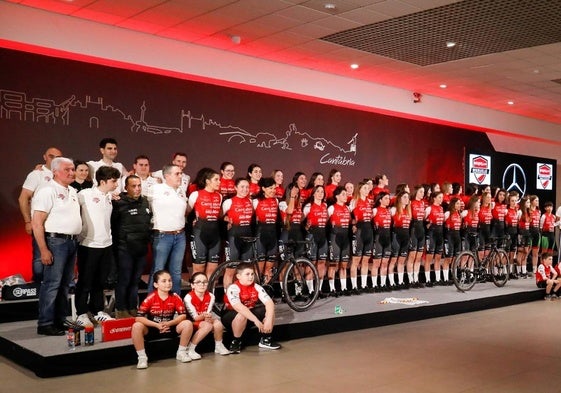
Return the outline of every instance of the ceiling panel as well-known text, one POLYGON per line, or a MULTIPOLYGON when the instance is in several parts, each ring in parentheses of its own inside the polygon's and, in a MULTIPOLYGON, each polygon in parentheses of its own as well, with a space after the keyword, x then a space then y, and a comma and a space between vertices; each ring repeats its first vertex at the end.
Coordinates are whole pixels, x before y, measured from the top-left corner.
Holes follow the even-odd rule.
POLYGON ((170 0, 7 0, 15 3, 129 29, 251 56, 406 89, 544 120, 561 124, 561 83, 561 79, 561 1, 487 0, 170 0), (450 51, 441 45, 451 39, 456 40, 457 46, 450 51), (360 68, 354 71, 349 68, 350 63, 358 63, 360 68), (239 45, 232 41, 232 36, 240 36, 239 45), (325 8, 326 3, 333 3, 336 8, 325 8), (516 105, 506 105, 507 100, 514 100, 516 105), (445 90, 438 86, 443 83, 447 85, 445 90))

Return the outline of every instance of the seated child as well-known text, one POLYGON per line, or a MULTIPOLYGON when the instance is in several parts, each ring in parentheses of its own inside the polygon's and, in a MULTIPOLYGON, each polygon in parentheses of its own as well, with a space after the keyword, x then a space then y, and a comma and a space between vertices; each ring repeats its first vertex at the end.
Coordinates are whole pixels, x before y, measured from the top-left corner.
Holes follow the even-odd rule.
POLYGON ((236 281, 228 287, 225 296, 225 302, 226 310, 222 318, 223 324, 233 333, 233 339, 230 348, 230 352, 236 354, 241 352, 241 338, 243 333, 246 328, 248 320, 254 323, 261 335, 259 347, 269 349, 279 349, 280 345, 272 341, 271 335, 274 325, 275 313, 274 302, 262 287, 254 282, 255 276, 253 266, 249 263, 240 263, 236 270, 236 281))
POLYGON ((187 350, 189 357, 193 360, 201 359, 201 355, 195 351, 196 346, 211 332, 214 332, 215 346, 215 353, 222 355, 227 355, 231 352, 222 344, 222 339, 224 327, 218 317, 211 312, 215 301, 214 295, 207 290, 208 284, 208 279, 205 274, 201 272, 194 273, 190 279, 192 290, 185 296, 184 302, 188 312, 193 322, 195 331, 189 344, 187 350))
POLYGON ((186 319, 186 309, 181 299, 177 294, 170 292, 172 288, 172 279, 170 273, 164 270, 160 270, 154 273, 154 284, 155 290, 149 295, 145 299, 139 307, 137 316, 133 325, 131 334, 133 344, 138 355, 138 360, 137 369, 144 369, 148 367, 148 359, 145 350, 145 337, 149 338, 176 337, 179 333, 180 337, 179 346, 176 355, 176 359, 184 363, 189 362, 192 360, 187 353, 187 345, 194 329, 192 322, 186 319))
POLYGON ((541 259, 541 264, 538 266, 536 276, 536 285, 540 288, 545 288, 545 300, 556 300, 557 298, 556 292, 561 288, 561 279, 557 279, 558 275, 557 268, 552 268, 552 254, 546 252, 542 254, 541 259), (553 287, 554 294, 551 293, 553 287))

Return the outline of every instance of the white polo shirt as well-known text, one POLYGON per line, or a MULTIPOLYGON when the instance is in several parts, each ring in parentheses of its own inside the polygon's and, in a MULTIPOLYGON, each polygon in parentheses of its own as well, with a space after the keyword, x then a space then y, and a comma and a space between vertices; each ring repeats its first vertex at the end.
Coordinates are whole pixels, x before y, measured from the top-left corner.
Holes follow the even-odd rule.
MULTIPOLYGON (((157 179, 149 175, 146 179, 142 179, 139 175, 135 173, 136 177, 137 175, 141 180, 141 194, 144 196, 150 195, 152 193, 150 189, 156 184, 158 184, 158 183, 157 179)), ((128 175, 121 178, 121 190, 126 193, 125 186, 125 182, 128 175)))
POLYGON ((111 194, 102 192, 96 187, 82 190, 78 194, 78 199, 81 207, 82 229, 80 236, 81 240, 80 245, 93 248, 105 248, 112 245, 111 226, 110 221, 112 210, 111 194))
POLYGON ((187 199, 184 190, 179 186, 176 190, 165 183, 160 184, 156 184, 151 188, 151 192, 148 197, 153 213, 153 226, 154 230, 163 231, 175 231, 182 230, 185 225, 185 216, 187 205, 187 199))
POLYGON ((36 191, 32 199, 31 208, 32 217, 35 211, 39 211, 47 213, 47 217, 44 226, 45 232, 57 233, 71 235, 78 235, 82 228, 82 222, 80 214, 80 207, 76 190, 71 187, 65 187, 54 181, 50 181, 36 191))
POLYGON ((118 186, 114 193, 119 193, 123 191, 122 182, 124 182, 123 178, 126 177, 127 173, 125 168, 122 164, 118 162, 113 162, 110 166, 102 160, 97 161, 88 161, 87 163, 89 167, 90 171, 90 176, 92 179, 94 187, 98 185, 95 176, 95 172, 102 166, 107 166, 115 168, 120 171, 121 177, 119 182, 118 180, 118 186))
MULTIPOLYGON (((190 185, 190 176, 184 173, 182 173, 182 178, 180 188, 182 188, 185 194, 187 194, 189 183, 190 185)), ((162 182, 160 183, 165 183, 165 180, 161 169, 160 171, 153 172, 152 175, 154 178, 158 179, 162 182)))
POLYGON ((40 170, 34 170, 28 174, 22 188, 34 192, 41 186, 51 181, 53 177, 52 171, 43 165, 40 170))

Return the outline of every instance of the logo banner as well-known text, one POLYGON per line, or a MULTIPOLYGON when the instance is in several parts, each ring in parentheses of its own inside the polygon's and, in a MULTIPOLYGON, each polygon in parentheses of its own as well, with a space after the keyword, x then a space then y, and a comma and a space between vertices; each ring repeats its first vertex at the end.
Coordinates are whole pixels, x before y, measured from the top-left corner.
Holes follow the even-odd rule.
POLYGON ((469 154, 469 183, 482 184, 488 185, 491 184, 491 158, 490 156, 474 154, 469 154))

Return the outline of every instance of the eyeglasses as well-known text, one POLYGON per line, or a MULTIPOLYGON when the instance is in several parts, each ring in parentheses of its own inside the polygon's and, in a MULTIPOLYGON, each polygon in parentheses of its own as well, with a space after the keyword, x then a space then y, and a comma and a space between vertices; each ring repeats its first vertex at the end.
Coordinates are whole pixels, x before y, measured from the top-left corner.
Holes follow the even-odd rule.
POLYGON ((194 281, 193 284, 197 284, 198 285, 202 284, 203 285, 207 285, 208 283, 208 281, 194 281))

